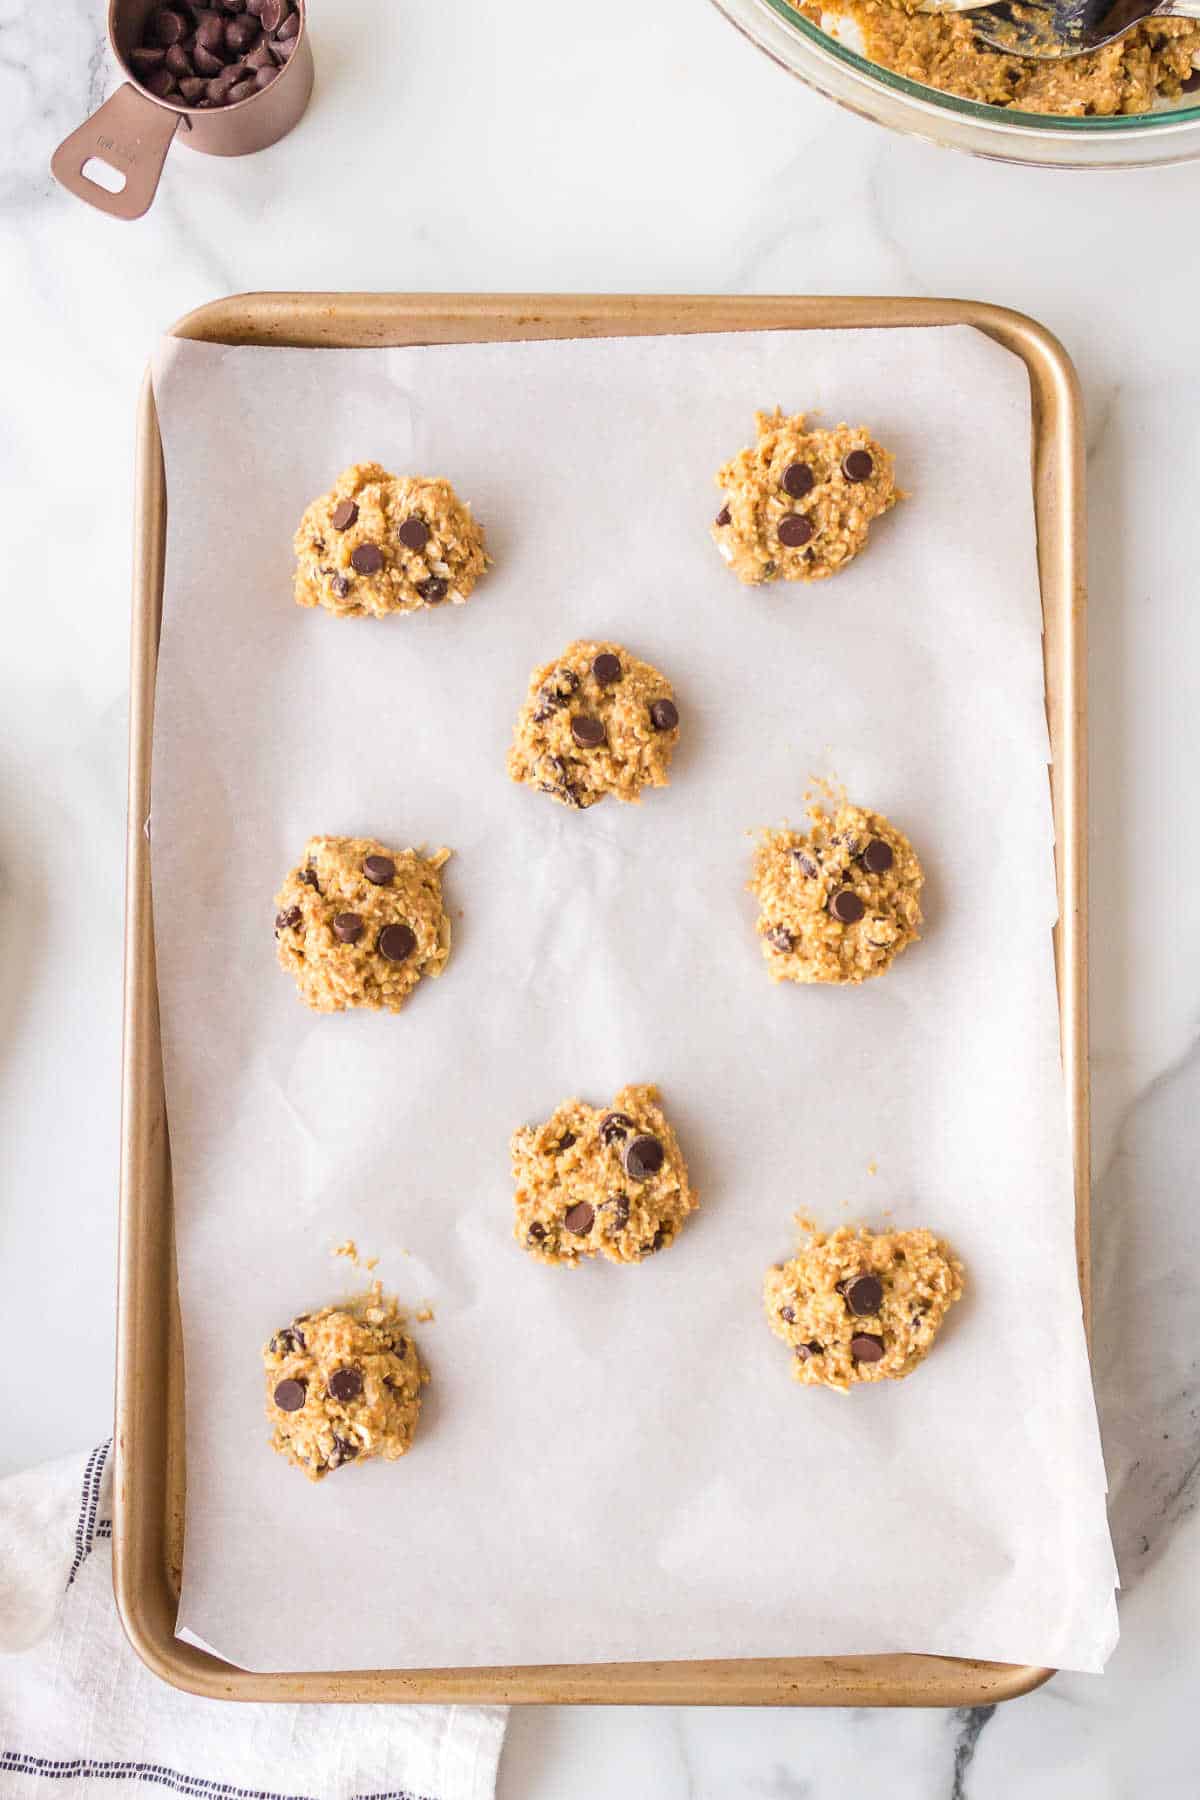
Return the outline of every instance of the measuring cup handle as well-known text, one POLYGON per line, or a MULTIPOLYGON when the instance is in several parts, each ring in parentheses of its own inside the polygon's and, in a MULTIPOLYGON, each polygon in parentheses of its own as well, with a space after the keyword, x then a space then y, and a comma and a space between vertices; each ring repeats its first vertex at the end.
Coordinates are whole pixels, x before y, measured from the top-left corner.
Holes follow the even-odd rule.
POLYGON ((127 82, 57 148, 51 159, 51 172, 59 183, 78 198, 118 219, 133 220, 145 214, 153 200, 167 153, 181 121, 181 114, 156 104, 127 82), (85 164, 96 158, 124 179, 119 191, 113 192, 84 174, 85 164))

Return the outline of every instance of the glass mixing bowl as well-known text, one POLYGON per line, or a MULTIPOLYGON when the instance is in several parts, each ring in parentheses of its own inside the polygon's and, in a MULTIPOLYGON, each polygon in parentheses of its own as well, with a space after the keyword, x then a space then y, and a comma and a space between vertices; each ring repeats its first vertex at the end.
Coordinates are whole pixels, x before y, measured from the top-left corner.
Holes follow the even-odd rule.
POLYGON ((1200 104, 1177 104, 1147 113, 1109 117, 1068 118, 1022 112, 964 100, 916 83, 871 62, 797 14, 785 0, 713 0, 719 11, 784 69, 827 97, 868 119, 933 142, 997 160, 1056 168, 1126 168, 1180 162, 1200 157, 1200 104))

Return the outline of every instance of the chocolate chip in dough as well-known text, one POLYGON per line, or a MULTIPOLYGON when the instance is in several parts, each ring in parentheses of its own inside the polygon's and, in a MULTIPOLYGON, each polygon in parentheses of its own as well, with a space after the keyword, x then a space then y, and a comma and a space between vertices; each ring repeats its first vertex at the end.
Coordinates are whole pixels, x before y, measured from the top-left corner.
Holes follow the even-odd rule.
POLYGON ((861 855, 862 866, 871 874, 882 874, 892 867, 894 860, 894 854, 891 847, 883 839, 872 839, 866 846, 861 855))
POLYGON ((275 931, 297 927, 301 923, 302 915, 301 910, 297 905, 288 909, 278 912, 275 919, 275 931))
POLYGON ((792 854, 805 877, 811 879, 817 878, 820 872, 819 865, 810 853, 802 849, 793 849, 792 854))
POLYGON ((594 1210, 589 1202, 579 1201, 569 1208, 564 1217, 564 1226, 574 1235, 584 1237, 591 1231, 594 1221, 594 1210))
POLYGON ((823 1354, 823 1346, 818 1342, 814 1340, 796 1347, 795 1356, 802 1361, 807 1361, 811 1356, 823 1354))
POLYGON ((779 1317, 788 1323, 794 1323, 796 1316, 795 1309, 789 1305, 784 1305, 779 1310, 779 1317))
POLYGON ((339 532, 343 532, 350 528, 357 520, 359 511, 357 503, 351 499, 347 498, 339 502, 331 516, 331 526, 339 532))
POLYGON ((436 605, 445 599, 448 589, 448 583, 446 579, 432 575, 417 584, 417 591, 422 600, 428 605, 436 605))
POLYGON ((289 1378, 278 1383, 274 1390, 273 1397, 275 1405, 285 1412, 295 1412, 303 1407, 306 1397, 306 1383, 299 1379, 289 1378))
POLYGON ((335 916, 332 922, 332 931, 340 943, 353 944, 363 935, 364 923, 360 915, 352 912, 343 912, 335 916))
POLYGON ((602 1118, 599 1128, 599 1134, 602 1144, 611 1145, 625 1137, 634 1127, 633 1121, 625 1114, 618 1112, 610 1112, 602 1118))
POLYGON ((803 462, 793 462, 786 467, 781 478, 781 485, 790 497, 798 499, 807 495, 815 485, 815 477, 811 466, 803 462))
POLYGON ((856 449, 849 452, 843 460, 842 471, 846 479, 853 483, 861 482, 869 478, 873 471, 874 465, 871 455, 865 449, 856 449))
POLYGON ((359 1453, 359 1448, 357 1444, 334 1433, 333 1438, 334 1453, 328 1465, 332 1469, 357 1457, 359 1453))
POLYGON ((863 903, 851 889, 840 889, 832 896, 829 902, 828 909, 832 916, 840 922, 847 925, 857 923, 864 915, 865 909, 863 903))
POLYGON ((630 1211, 630 1204, 627 1196, 623 1194, 616 1194, 603 1201, 601 1209, 611 1215, 606 1222, 606 1229, 610 1234, 622 1230, 628 1222, 630 1211))
POLYGON ((376 574, 383 568, 384 558, 381 550, 376 544, 366 543, 358 546, 351 552, 351 564, 357 572, 364 575, 376 574))
POLYGON ((592 661, 592 672, 597 682, 603 686, 610 686, 620 681, 623 672, 619 657, 612 653, 602 652, 592 661))
POLYGON ((649 709, 651 722, 655 730, 666 731, 675 729, 679 723, 679 712, 674 702, 667 697, 652 702, 649 709))
POLYGON ((584 748, 596 748, 603 744, 606 738, 606 731, 603 721, 593 715, 583 714, 574 714, 571 720, 571 732, 575 743, 584 748))
POLYGON ((427 543, 430 535, 429 528, 422 519, 414 516, 406 519, 399 525, 396 534, 399 541, 407 548, 416 552, 421 551, 427 543))
POLYGON ((301 883, 308 885, 320 893, 317 874, 314 868, 310 865, 300 870, 298 876, 301 883))
POLYGON ((857 1363, 875 1363, 883 1358, 885 1351, 884 1339, 875 1335, 857 1334, 851 1338, 850 1347, 852 1357, 857 1363))
POLYGON ((546 1230, 544 1226, 537 1222, 533 1222, 529 1227, 527 1235, 528 1239, 539 1243, 546 1235, 546 1230))
POLYGON ((558 1142, 556 1147, 555 1154, 561 1154, 574 1145, 577 1140, 576 1135, 570 1131, 566 1131, 558 1142))
POLYGON ((351 1401, 359 1397, 363 1390, 363 1380, 361 1372, 357 1368, 348 1366, 335 1370, 331 1375, 327 1384, 330 1397, 342 1403, 351 1401))
POLYGON ((623 1167, 630 1178, 639 1182, 648 1180, 662 1168, 665 1157, 663 1145, 657 1138, 647 1134, 635 1136, 626 1146, 622 1154, 623 1167))
POLYGON ((394 963, 401 963, 411 955, 416 946, 416 937, 411 928, 405 923, 386 925, 380 933, 377 946, 380 954, 387 960, 394 963))
POLYGON ((729 525, 731 521, 731 514, 728 506, 723 506, 715 518, 715 525, 719 528, 723 528, 729 525))
POLYGON ((862 1274, 848 1279, 839 1285, 849 1311, 856 1316, 866 1316, 878 1313, 883 1300, 883 1286, 878 1277, 870 1274, 862 1274))
POLYGON ((768 943, 776 950, 784 954, 789 953, 793 950, 795 942, 793 935, 788 929, 780 925, 776 925, 767 929, 763 935, 768 943))
POLYGON ((331 573, 330 580, 330 586, 335 597, 340 598, 346 597, 349 591, 350 583, 347 577, 339 573, 331 573))
POLYGON ((374 885, 388 885, 393 880, 396 870, 393 858, 373 853, 365 858, 363 864, 363 872, 368 880, 374 885))
POLYGON ((780 543, 789 548, 799 548, 807 544, 814 536, 814 528, 805 515, 795 513, 787 515, 780 520, 778 528, 778 536, 780 543))

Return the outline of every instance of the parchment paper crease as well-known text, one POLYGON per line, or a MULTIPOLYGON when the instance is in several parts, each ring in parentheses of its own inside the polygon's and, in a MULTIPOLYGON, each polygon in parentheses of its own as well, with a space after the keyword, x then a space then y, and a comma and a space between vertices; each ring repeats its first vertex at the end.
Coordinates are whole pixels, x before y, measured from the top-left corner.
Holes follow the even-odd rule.
POLYGON ((960 328, 330 352, 163 344, 154 369, 170 504, 152 802, 154 902, 187 1366, 188 1511, 181 1628, 235 1663, 259 1670, 919 1651, 1100 1669, 1117 1631, 1103 1476, 1074 1272, 1072 1203, 1050 937, 1055 908, 1024 369, 996 344, 960 328), (853 992, 773 988, 760 961, 745 884, 753 828, 800 815, 810 775, 832 777, 909 832, 928 870, 926 934, 886 978, 853 992), (632 1079, 660 1082, 703 1205, 671 1251, 636 1269, 549 1270, 512 1242, 508 1134, 576 1092, 599 1103, 632 1079), (416 1448, 401 1464, 358 1466, 313 1487, 267 1449, 259 1347, 275 1326, 348 1290, 329 1247, 351 1235, 407 1304, 435 1308, 418 1339, 434 1375, 416 1448), (794 1244, 797 1208, 824 1221, 934 1226, 968 1267, 969 1295, 914 1378, 843 1396, 799 1389, 761 1314, 761 1275, 794 1244), (449 846, 455 954, 402 1015, 311 1016, 273 961, 272 896, 315 832, 449 846), (850 571, 819 586, 741 590, 708 542, 716 469, 775 403, 871 426, 911 492, 850 571), (337 621, 291 603, 291 537, 303 507, 350 460, 451 477, 485 522, 496 567, 466 607, 386 621, 337 621), (614 636, 670 674, 684 719, 670 790, 575 816, 505 779, 504 753, 530 670, 578 635, 614 636))

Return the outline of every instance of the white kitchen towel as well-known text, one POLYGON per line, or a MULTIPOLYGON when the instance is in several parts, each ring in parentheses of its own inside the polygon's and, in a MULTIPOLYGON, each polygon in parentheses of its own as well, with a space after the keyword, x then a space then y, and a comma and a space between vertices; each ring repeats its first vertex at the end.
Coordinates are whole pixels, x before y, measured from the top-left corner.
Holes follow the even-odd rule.
POLYGON ((74 1800, 119 1800, 160 1790, 201 1800, 491 1800, 507 1710, 461 1706, 241 1704, 209 1700, 178 1692, 147 1671, 124 1638, 113 1598, 111 1574, 111 1469, 107 1443, 85 1457, 73 1456, 0 1481, 0 1800, 69 1795, 74 1800))

